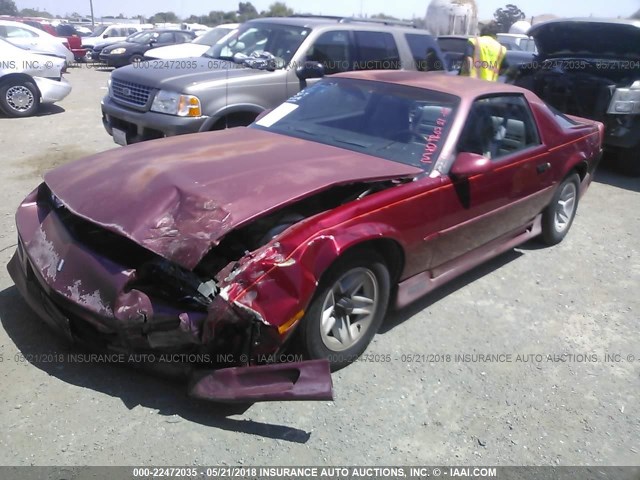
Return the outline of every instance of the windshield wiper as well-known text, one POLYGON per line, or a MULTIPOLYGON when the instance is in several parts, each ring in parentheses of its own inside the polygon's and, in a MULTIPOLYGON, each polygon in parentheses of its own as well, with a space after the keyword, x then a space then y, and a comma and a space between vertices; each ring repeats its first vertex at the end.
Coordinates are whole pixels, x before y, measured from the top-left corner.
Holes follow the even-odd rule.
POLYGON ((298 132, 303 133, 310 136, 315 136, 319 135, 315 132, 308 130, 304 128, 300 127, 288 126, 290 127, 286 127, 291 131, 295 131, 298 132))
POLYGON ((342 139, 332 136, 331 139, 336 142, 348 145, 350 145, 366 149, 370 148, 373 144, 371 143, 362 143, 352 140, 348 140, 342 139))

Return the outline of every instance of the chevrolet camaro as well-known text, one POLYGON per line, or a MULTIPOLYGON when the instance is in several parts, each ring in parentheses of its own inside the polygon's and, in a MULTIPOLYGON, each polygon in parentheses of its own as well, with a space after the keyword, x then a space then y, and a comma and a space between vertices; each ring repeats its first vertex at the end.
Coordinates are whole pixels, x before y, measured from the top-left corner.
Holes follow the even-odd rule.
POLYGON ((318 81, 273 110, 263 113, 251 126, 161 139, 108 151, 56 168, 20 205, 16 215, 19 243, 8 269, 22 295, 42 319, 67 338, 98 351, 188 355, 197 360, 188 366, 190 396, 221 401, 325 399, 332 396, 331 371, 349 364, 364 351, 391 307, 402 307, 484 261, 535 237, 550 246, 563 240, 573 222, 580 197, 588 187, 601 154, 603 126, 597 122, 563 114, 548 106, 530 91, 513 86, 460 77, 412 72, 365 71, 335 75, 318 81), (284 352, 302 352, 303 361, 278 362, 284 352))

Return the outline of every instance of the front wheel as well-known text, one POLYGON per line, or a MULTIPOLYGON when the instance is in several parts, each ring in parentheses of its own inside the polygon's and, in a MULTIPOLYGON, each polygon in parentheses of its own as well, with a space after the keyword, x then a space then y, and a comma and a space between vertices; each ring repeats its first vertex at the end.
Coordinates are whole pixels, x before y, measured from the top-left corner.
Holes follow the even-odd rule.
POLYGON ((572 174, 563 180, 553 197, 550 203, 543 212, 542 221, 542 240, 548 245, 554 245, 562 241, 567 234, 572 224, 577 210, 579 193, 580 177, 576 174, 572 174))
POLYGON ((32 82, 24 80, 10 80, 0 86, 0 109, 10 117, 27 117, 34 114, 37 110, 39 106, 40 100, 38 89, 32 82))
POLYGON ((298 333, 303 349, 309 358, 328 358, 333 371, 351 363, 362 354, 379 328, 384 318, 389 300, 390 284, 390 276, 383 259, 375 252, 358 252, 339 260, 329 270, 320 283, 315 296, 302 322, 298 333))

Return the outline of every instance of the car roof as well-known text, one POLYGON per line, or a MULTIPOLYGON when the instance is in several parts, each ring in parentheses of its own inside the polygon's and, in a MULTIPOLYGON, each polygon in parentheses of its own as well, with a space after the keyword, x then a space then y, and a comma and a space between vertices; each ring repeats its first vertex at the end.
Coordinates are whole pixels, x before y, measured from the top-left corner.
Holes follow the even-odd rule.
POLYGON ((177 28, 169 29, 161 28, 159 29, 149 29, 144 31, 147 32, 155 32, 157 33, 174 32, 193 33, 193 31, 181 29, 175 29, 177 28))
POLYGON ((530 94, 528 90, 508 84, 477 79, 462 76, 439 73, 430 73, 407 71, 373 70, 341 73, 330 76, 338 78, 349 78, 384 82, 437 91, 467 99, 472 99, 479 96, 504 93, 530 94))
POLYGON ((302 15, 298 16, 293 16, 285 17, 265 17, 253 19, 246 22, 251 24, 260 23, 275 23, 280 24, 315 28, 325 26, 329 26, 339 29, 353 29, 355 25, 360 30, 404 31, 408 33, 432 34, 429 31, 421 29, 415 28, 411 22, 407 22, 378 19, 364 19, 352 17, 326 16, 306 16, 302 15))

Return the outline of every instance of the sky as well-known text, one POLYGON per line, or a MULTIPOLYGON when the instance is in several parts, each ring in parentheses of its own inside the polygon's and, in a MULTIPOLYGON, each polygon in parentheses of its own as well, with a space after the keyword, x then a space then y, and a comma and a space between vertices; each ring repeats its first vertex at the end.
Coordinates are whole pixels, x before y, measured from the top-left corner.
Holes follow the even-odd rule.
MULTIPOLYGON (((534 15, 550 13, 560 16, 569 16, 628 17, 640 8, 640 0, 617 0, 608 2, 603 0, 571 0, 562 2, 557 0, 477 0, 480 20, 491 19, 495 10, 511 3, 517 5, 529 18, 534 15)), ((387 0, 324 0, 320 1, 298 0, 281 0, 295 11, 300 12, 328 15, 351 15, 384 13, 403 18, 424 17, 429 1, 405 0, 394 4, 387 0)), ((182 18, 193 14, 205 14, 212 10, 237 10, 238 0, 137 0, 93 0, 95 17, 123 14, 127 16, 143 15, 150 16, 159 11, 172 11, 182 18)), ((54 15, 77 12, 83 15, 90 15, 89 0, 14 0, 19 9, 26 8, 35 8, 48 11, 54 15)), ((266 10, 275 0, 253 0, 252 3, 258 11, 266 10)))

